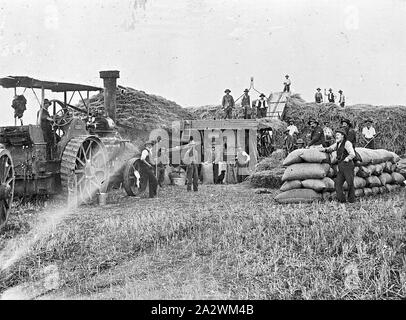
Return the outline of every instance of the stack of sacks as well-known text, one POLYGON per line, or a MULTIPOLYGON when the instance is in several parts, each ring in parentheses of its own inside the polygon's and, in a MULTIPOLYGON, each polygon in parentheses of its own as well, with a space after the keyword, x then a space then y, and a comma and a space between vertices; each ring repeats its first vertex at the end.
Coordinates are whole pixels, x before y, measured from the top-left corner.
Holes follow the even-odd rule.
MULTIPOLYGON (((274 198, 278 203, 310 202, 323 199, 326 200, 336 199, 335 187, 335 183, 337 172, 337 155, 335 151, 329 155, 316 149, 298 149, 290 153, 282 164, 287 167, 282 178, 283 184, 280 189, 281 193, 274 198)), ((401 174, 396 171, 396 162, 400 160, 399 156, 392 152, 382 149, 374 150, 362 148, 355 148, 361 158, 361 162, 357 162, 354 171, 355 175, 354 179, 355 193, 357 197, 374 195, 397 190, 406 178, 401 174)), ((344 190, 349 190, 346 181, 343 186, 344 190)))
POLYGON ((330 166, 329 161, 329 155, 320 151, 317 149, 297 149, 290 153, 283 162, 283 166, 287 167, 284 172, 282 179, 283 184, 280 189, 281 193, 275 197, 275 200, 280 203, 309 202, 322 199, 323 192, 330 192, 334 190, 333 171, 330 166))

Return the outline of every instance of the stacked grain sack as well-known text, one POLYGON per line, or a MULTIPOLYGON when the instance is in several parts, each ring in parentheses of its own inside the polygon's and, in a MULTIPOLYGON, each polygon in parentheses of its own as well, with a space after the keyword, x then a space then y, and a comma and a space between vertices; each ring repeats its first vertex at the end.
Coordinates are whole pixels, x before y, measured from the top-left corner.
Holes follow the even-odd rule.
MULTIPOLYGON (((316 149, 297 149, 290 153, 282 164, 287 167, 282 178, 283 184, 280 189, 281 193, 274 198, 280 203, 310 202, 323 199, 326 200, 335 199, 336 197, 334 184, 337 173, 337 161, 336 152, 331 153, 331 156, 316 149)), ((361 162, 357 162, 354 170, 355 176, 354 180, 355 192, 357 197, 374 195, 392 191, 398 189, 405 179, 400 173, 395 172, 396 168, 396 162, 401 159, 394 153, 383 149, 374 150, 363 148, 355 148, 361 158, 361 162)), ((347 183, 344 183, 344 190, 348 189, 347 183)))
POLYGON ((320 151, 317 149, 297 149, 290 153, 283 162, 283 166, 287 167, 284 172, 282 179, 283 184, 280 189, 281 193, 275 197, 275 200, 280 203, 311 202, 322 199, 322 194, 325 190, 329 192, 334 190, 333 172, 329 163, 330 162, 329 155, 320 151))

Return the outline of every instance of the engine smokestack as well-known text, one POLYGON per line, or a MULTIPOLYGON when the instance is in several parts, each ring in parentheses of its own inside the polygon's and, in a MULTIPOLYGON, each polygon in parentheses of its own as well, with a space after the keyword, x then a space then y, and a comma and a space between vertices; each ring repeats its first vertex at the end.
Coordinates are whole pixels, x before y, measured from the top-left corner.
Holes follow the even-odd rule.
POLYGON ((119 78, 119 71, 115 70, 108 71, 100 71, 100 78, 102 78, 104 83, 104 105, 107 116, 116 121, 116 94, 117 82, 117 78, 119 78))

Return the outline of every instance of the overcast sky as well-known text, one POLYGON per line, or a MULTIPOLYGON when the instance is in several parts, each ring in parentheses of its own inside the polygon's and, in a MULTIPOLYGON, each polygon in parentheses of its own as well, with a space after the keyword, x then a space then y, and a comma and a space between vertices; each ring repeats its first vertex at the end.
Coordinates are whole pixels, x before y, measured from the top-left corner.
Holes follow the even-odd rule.
MULTIPOLYGON (((225 88, 230 88, 236 98, 248 86, 252 75, 255 79, 255 88, 266 93, 281 91, 285 73, 291 76, 293 90, 310 102, 317 87, 343 89, 349 104, 361 103, 380 104, 406 104, 406 0, 361 1, 289 0, 88 0, 0 0, 0 76, 25 75, 44 80, 75 82, 102 86, 98 71, 112 69, 121 70, 120 84, 162 96, 186 107, 220 103, 225 88)), ((13 111, 10 106, 13 90, 0 88, 1 117, 0 124, 13 124, 13 111)), ((32 95, 27 95, 30 105, 38 108, 32 95)))

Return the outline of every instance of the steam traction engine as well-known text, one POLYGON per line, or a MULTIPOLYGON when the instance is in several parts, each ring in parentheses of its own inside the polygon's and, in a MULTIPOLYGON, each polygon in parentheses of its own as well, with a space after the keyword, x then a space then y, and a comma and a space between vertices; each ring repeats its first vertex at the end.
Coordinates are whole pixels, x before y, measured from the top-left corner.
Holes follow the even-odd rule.
POLYGON ((106 193, 112 176, 118 177, 123 181, 134 183, 134 177, 123 177, 122 173, 127 162, 133 165, 137 160, 129 147, 128 141, 122 139, 117 130, 114 122, 115 118, 115 100, 116 80, 119 76, 119 71, 101 71, 100 76, 104 81, 104 103, 105 115, 95 115, 90 112, 89 99, 89 91, 102 91, 102 88, 78 84, 42 81, 27 77, 8 77, 0 79, 0 85, 5 88, 14 88, 15 92, 20 87, 31 90, 35 93, 35 89, 41 90, 41 101, 36 125, 27 125, 0 127, 0 229, 5 225, 12 205, 13 196, 50 195, 62 193, 66 195, 75 194, 79 202, 83 202, 93 198, 98 193, 106 193), (45 100, 45 90, 63 93, 65 100, 51 100, 52 109, 49 113, 52 126, 52 139, 46 140, 44 132, 39 123, 45 100), (68 103, 67 98, 68 93, 72 93, 72 98, 76 91, 80 94, 85 108, 76 107, 68 103), (83 99, 82 91, 87 92, 87 100, 83 99))

